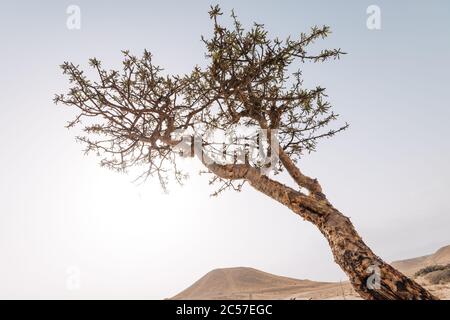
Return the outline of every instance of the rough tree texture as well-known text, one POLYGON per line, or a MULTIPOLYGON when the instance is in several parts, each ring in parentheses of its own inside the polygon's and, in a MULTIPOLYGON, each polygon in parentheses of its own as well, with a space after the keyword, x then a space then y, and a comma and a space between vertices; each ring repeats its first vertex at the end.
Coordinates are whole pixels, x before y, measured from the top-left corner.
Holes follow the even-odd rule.
POLYGON ((82 123, 85 134, 76 138, 85 144, 87 152, 92 151, 102 156, 101 165, 122 172, 132 167, 143 167, 143 172, 138 178, 157 176, 165 189, 171 173, 180 184, 186 176, 177 166, 181 155, 194 157, 202 162, 212 177, 211 182, 220 185, 214 195, 230 188, 239 191, 245 183, 282 204, 317 227, 327 239, 337 264, 345 271, 356 291, 365 299, 437 299, 425 289, 390 266, 372 252, 364 243, 349 220, 329 203, 318 181, 305 175, 296 164, 304 154, 315 151, 318 140, 331 137, 347 128, 347 124, 335 128, 327 129, 337 117, 326 100, 325 88, 304 89, 301 71, 292 72, 289 68, 295 63, 321 62, 339 58, 342 53, 340 49, 325 49, 316 54, 309 54, 306 48, 317 40, 329 36, 329 27, 313 27, 309 33, 303 33, 296 39, 269 39, 263 25, 256 24, 246 33, 233 12, 231 28, 220 25, 217 20, 222 14, 217 5, 209 12, 214 28, 211 39, 203 39, 209 64, 205 68, 195 67, 191 73, 181 76, 162 75, 163 70, 153 63, 152 55, 146 50, 140 59, 124 51, 123 72, 103 69, 99 60, 91 58, 90 63, 99 80, 91 81, 77 65, 66 62, 62 65, 63 73, 69 76, 71 87, 68 93, 56 95, 55 102, 74 107, 79 111, 74 120, 69 122, 68 128, 82 123), (272 170, 275 174, 286 171, 297 186, 292 188, 271 178, 267 170, 272 170), (369 286, 375 269, 379 270, 379 287, 369 286), (227 138, 209 134, 213 130, 228 134, 227 138), (241 128, 254 129, 255 134, 251 134, 241 128))

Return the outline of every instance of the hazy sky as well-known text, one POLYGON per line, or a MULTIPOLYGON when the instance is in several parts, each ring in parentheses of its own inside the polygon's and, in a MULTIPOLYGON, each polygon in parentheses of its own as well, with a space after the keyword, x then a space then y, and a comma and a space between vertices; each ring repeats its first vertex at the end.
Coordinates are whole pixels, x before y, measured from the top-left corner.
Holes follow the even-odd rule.
MULTIPOLYGON (((120 175, 98 167, 98 158, 83 156, 81 145, 74 142, 75 132, 63 128, 72 111, 52 104, 52 95, 66 91, 67 81, 57 66, 66 60, 86 66, 87 59, 94 56, 110 68, 120 68, 122 48, 139 54, 146 48, 153 52, 156 62, 172 73, 183 73, 204 62, 201 34, 210 34, 211 26, 208 16, 209 1, 130 1, 114 3, 110 1, 4 1, 0 11, 0 151, 0 298, 163 298, 172 296, 212 269, 221 267, 246 266, 285 276, 333 281, 346 278, 333 261, 326 241, 317 229, 274 201, 248 188, 241 193, 228 192, 217 198, 211 198, 206 178, 200 177, 193 170, 191 179, 184 188, 173 186, 169 195, 164 195, 155 181, 142 186, 133 185, 133 176, 120 175), (81 30, 68 30, 66 8, 73 3, 81 8, 81 30)), ((227 1, 220 4, 226 13, 233 8, 247 27, 253 21, 264 23, 272 36, 296 35, 314 25, 330 24, 334 34, 320 46, 339 47, 349 53, 338 62, 303 66, 307 86, 321 85, 327 87, 330 100, 343 120, 352 124, 349 130, 319 145, 317 153, 307 157, 300 164, 306 173, 318 178, 332 203, 351 218, 359 232, 376 253, 388 261, 428 253, 449 243, 450 119, 449 99, 450 5, 448 1, 296 1, 227 1), (373 3, 381 8, 381 30, 368 30, 366 9, 373 3)))

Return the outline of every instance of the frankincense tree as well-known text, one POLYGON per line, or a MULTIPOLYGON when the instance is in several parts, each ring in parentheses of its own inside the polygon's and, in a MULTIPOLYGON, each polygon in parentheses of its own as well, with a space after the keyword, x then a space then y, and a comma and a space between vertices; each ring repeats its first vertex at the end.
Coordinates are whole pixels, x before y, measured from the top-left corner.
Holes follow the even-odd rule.
POLYGON ((143 168, 140 178, 157 177, 165 189, 171 175, 180 183, 186 175, 177 167, 181 156, 197 157, 218 186, 215 195, 229 188, 240 190, 245 183, 282 204, 304 219, 314 224, 327 239, 336 262, 347 274, 355 290, 365 299, 436 299, 429 292, 375 255, 356 232, 350 220, 335 208, 327 199, 318 180, 305 175, 297 165, 302 156, 314 150, 321 139, 329 138, 346 129, 348 125, 334 125, 337 118, 322 87, 308 89, 303 86, 301 72, 293 67, 306 61, 319 62, 340 58, 341 49, 324 50, 311 54, 308 49, 315 42, 328 36, 330 31, 328 26, 314 27, 307 33, 302 33, 298 38, 270 39, 263 25, 256 24, 247 32, 232 12, 232 27, 225 27, 218 22, 223 12, 216 5, 209 12, 214 27, 211 39, 201 38, 206 48, 207 67, 196 66, 191 73, 183 75, 168 75, 153 63, 152 56, 147 50, 140 59, 124 50, 123 71, 105 70, 97 59, 91 59, 89 63, 97 75, 97 80, 90 80, 78 66, 68 62, 62 65, 63 73, 69 76, 71 87, 68 93, 56 95, 55 102, 75 108, 79 113, 67 126, 81 125, 85 134, 77 138, 86 145, 86 151, 93 151, 102 156, 101 165, 121 171, 131 167, 143 168), (268 171, 286 171, 297 186, 292 188, 276 180, 268 171))

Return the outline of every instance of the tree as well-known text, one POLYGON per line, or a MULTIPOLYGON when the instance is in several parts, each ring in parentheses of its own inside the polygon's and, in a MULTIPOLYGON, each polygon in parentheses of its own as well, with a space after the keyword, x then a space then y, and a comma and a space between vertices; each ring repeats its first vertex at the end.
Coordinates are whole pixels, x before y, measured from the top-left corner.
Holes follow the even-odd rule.
POLYGON ((55 102, 77 108, 77 117, 68 123, 69 128, 81 123, 85 134, 76 138, 86 145, 86 152, 93 151, 102 156, 101 165, 121 172, 133 167, 144 167, 140 179, 156 176, 165 189, 171 175, 181 184, 187 175, 176 166, 181 157, 189 156, 198 158, 212 177, 211 182, 219 185, 215 195, 229 188, 240 191, 245 183, 282 204, 304 219, 314 224, 327 239, 336 262, 347 274, 355 290, 365 299, 436 299, 429 292, 375 255, 356 232, 349 218, 340 213, 327 199, 318 180, 305 175, 297 164, 303 155, 315 150, 319 140, 331 137, 347 128, 347 123, 336 127, 332 125, 339 116, 332 111, 323 87, 308 89, 303 87, 301 72, 291 70, 296 62, 320 62, 339 58, 343 53, 340 49, 324 50, 312 55, 306 49, 317 40, 330 35, 329 26, 314 27, 307 33, 302 33, 298 39, 270 39, 263 25, 256 24, 247 32, 232 12, 232 27, 225 27, 218 22, 222 12, 216 5, 209 12, 214 27, 212 38, 201 38, 206 47, 207 67, 196 66, 191 73, 183 75, 165 75, 162 69, 153 63, 152 56, 147 50, 140 59, 124 51, 123 71, 105 70, 98 59, 90 59, 89 63, 99 78, 95 81, 90 81, 79 66, 66 62, 61 66, 64 74, 68 75, 71 87, 68 93, 55 95, 55 102), (292 188, 276 180, 275 175, 285 170, 297 186, 292 188))

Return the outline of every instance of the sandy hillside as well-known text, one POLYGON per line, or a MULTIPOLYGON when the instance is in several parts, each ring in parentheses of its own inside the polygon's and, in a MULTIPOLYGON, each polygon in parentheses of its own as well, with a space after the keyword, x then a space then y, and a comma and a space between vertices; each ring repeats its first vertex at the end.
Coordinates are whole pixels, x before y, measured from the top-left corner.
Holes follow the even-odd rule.
POLYGON ((232 300, 247 299, 326 299, 331 297, 342 298, 358 298, 348 283, 319 282, 307 280, 302 280, 279 276, 264 272, 256 269, 243 267, 232 268, 216 269, 208 273, 188 288, 171 299, 234 299, 232 300))
POLYGON ((420 269, 424 268, 424 267, 432 265, 441 264, 445 265, 450 263, 450 245, 441 248, 432 254, 420 257, 392 262, 392 265, 397 268, 404 273, 408 275, 412 275, 420 269))
MULTIPOLYGON (((302 280, 279 276, 251 268, 239 267, 233 268, 216 269, 208 273, 188 288, 170 299, 231 299, 236 300, 245 299, 360 299, 348 282, 337 283, 333 282, 319 282, 308 280, 302 280)), ((405 273, 411 275, 425 266, 450 263, 450 245, 440 249, 433 254, 421 257, 393 262, 396 268, 405 273)), ((426 277, 421 277, 416 280, 442 299, 450 299, 450 283, 431 285, 426 277)))
POLYGON ((292 296, 299 292, 316 291, 334 284, 332 283, 309 281, 311 280, 299 280, 275 275, 251 268, 241 267, 233 268, 216 269, 208 273, 191 286, 174 297, 172 299, 267 299, 292 296))

